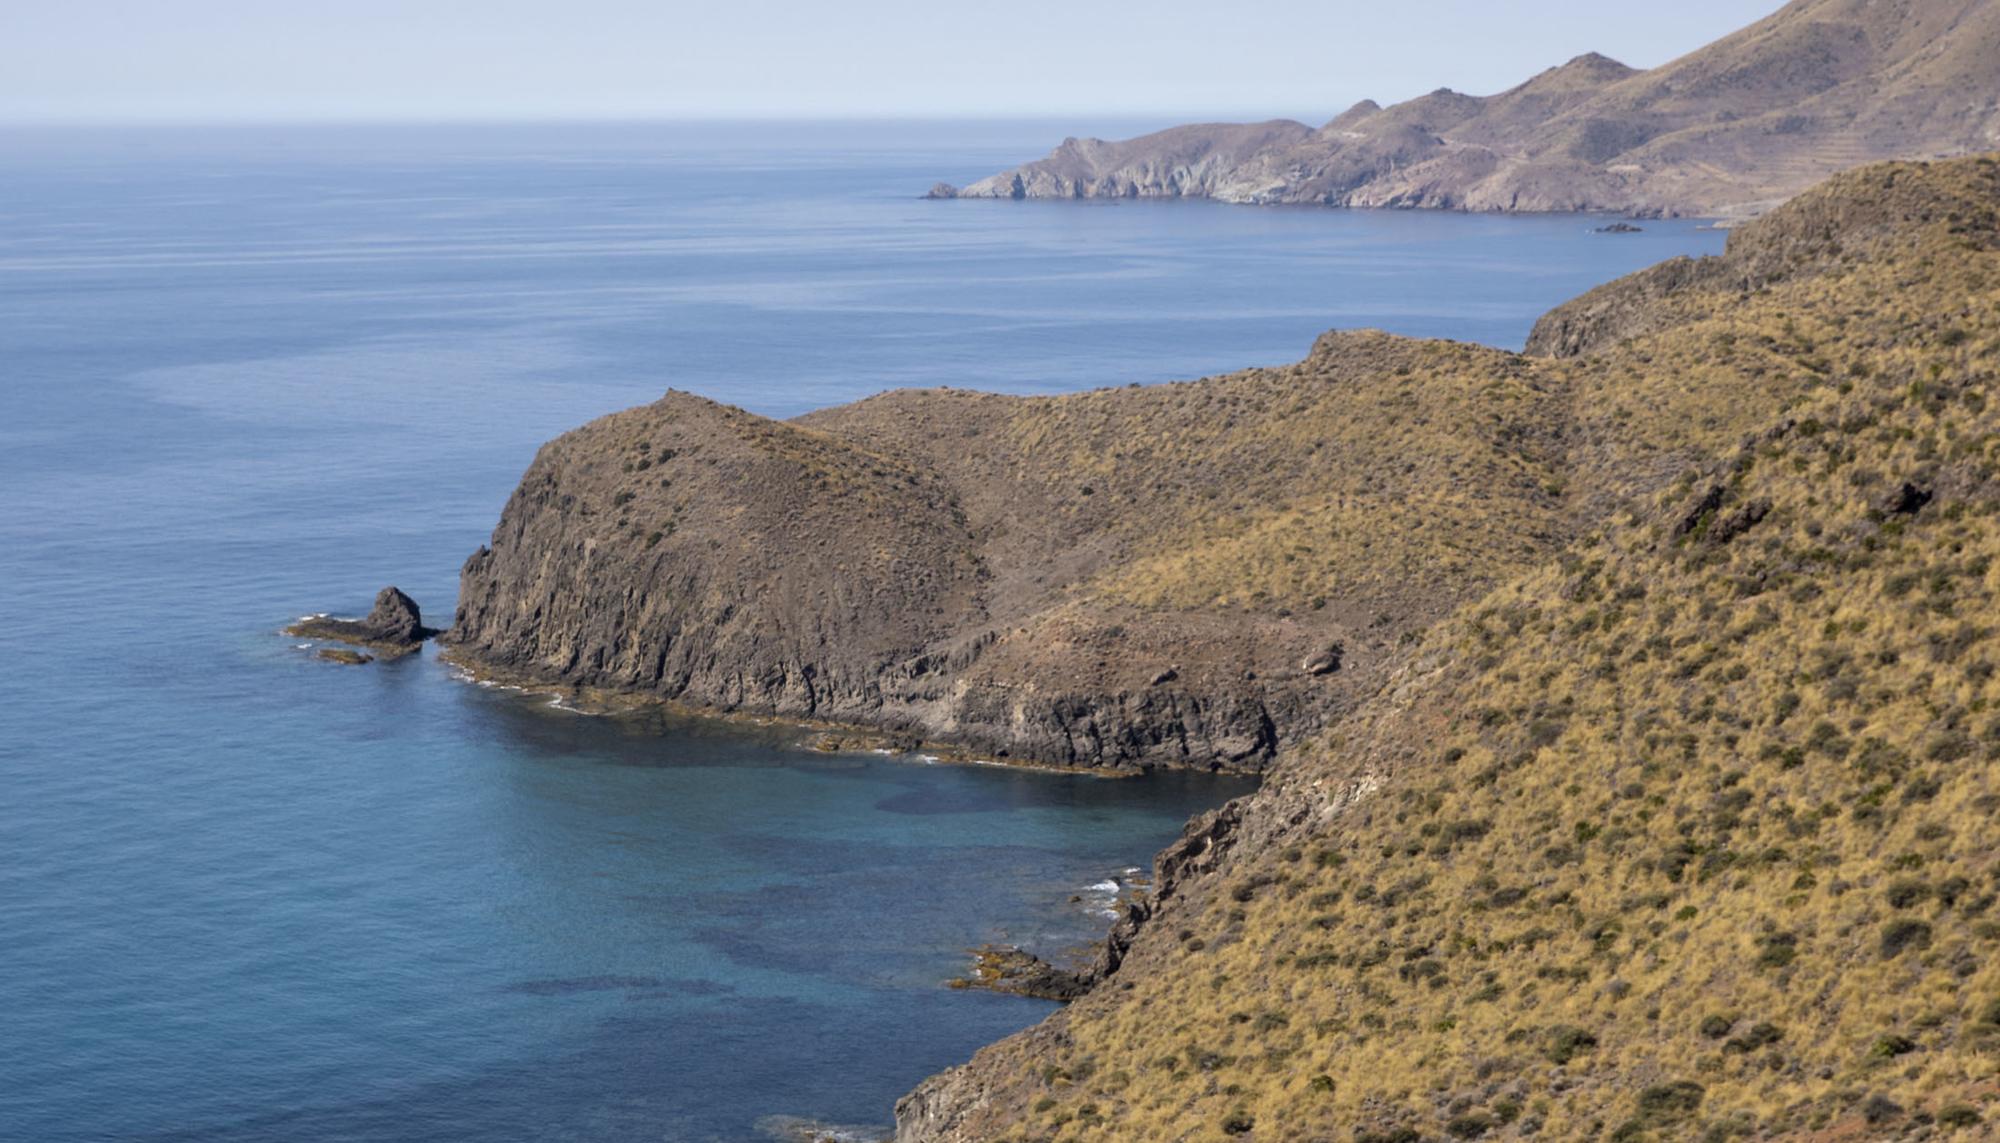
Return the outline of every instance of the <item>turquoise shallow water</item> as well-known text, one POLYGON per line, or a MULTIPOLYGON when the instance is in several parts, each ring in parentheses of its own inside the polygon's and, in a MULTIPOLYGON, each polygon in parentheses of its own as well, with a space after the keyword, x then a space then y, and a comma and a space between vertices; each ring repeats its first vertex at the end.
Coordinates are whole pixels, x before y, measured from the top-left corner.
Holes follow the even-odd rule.
POLYGON ((275 629, 307 610, 361 611, 378 585, 397 582, 444 621, 461 559, 480 542, 539 441, 672 385, 782 415, 911 383, 1049 393, 1296 359, 1322 328, 1360 325, 1518 345, 1535 313, 1583 288, 1673 253, 1719 249, 1720 235, 1670 222, 1618 239, 1587 233, 1593 220, 1233 209, 1202 204, 924 203, 911 197, 939 177, 961 182, 1044 148, 1060 125, 845 126, 239 130, 0 134, 0 625, 10 664, 0 679, 0 1139, 741 1139, 773 1113, 877 1124, 911 1083, 1044 1014, 1043 1004, 940 989, 982 940, 1065 949, 1101 929, 1103 897, 1084 888, 1146 863, 1186 816, 1246 787, 1191 775, 1126 782, 801 754, 783 736, 649 719, 592 719, 458 681, 433 656, 351 670, 310 661, 275 629))

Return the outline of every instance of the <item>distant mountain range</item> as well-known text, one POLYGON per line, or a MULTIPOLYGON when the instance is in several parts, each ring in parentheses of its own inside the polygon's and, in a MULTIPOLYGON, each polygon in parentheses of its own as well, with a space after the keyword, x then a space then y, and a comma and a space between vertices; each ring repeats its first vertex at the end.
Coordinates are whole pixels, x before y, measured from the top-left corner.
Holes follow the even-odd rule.
POLYGON ((1047 157, 958 189, 941 183, 930 194, 940 198, 1206 198, 1230 202, 1509 211, 1607 210, 1639 215, 1737 216, 1757 213, 1838 171, 1881 159, 1947 157, 2000 147, 2000 3, 1995 0, 1795 0, 1773 15, 1662 67, 1641 72, 1598 54, 1583 55, 1498 95, 1476 97, 1444 89, 1386 108, 1364 100, 1318 129, 1293 121, 1187 125, 1120 142, 1070 138, 1047 157))

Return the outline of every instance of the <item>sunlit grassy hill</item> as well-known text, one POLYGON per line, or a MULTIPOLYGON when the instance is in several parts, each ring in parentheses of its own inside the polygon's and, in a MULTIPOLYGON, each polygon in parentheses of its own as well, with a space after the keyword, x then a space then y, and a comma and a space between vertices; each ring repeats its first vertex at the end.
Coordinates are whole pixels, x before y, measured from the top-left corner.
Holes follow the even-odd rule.
MULTIPOLYGON (((1458 612, 1415 637, 1377 691, 1330 731, 1281 761, 1265 787, 1163 860, 1169 890, 1113 975, 1053 1020, 930 1082, 900 1109, 905 1139, 1301 1140, 1870 1138, 2000 1132, 2000 600, 2000 162, 1869 167, 1838 178, 1735 237, 1730 260, 1615 284, 1566 308, 1571 355, 1532 368, 1497 361, 1490 380, 1568 407, 1561 439, 1538 442, 1523 479, 1566 482, 1549 495, 1604 504, 1603 525, 1458 612)), ((1273 549, 1335 550, 1366 523, 1299 497, 1237 525, 1225 511, 1189 550, 1133 563, 1097 588, 1145 607, 1253 586, 1274 596, 1310 591, 1273 549)), ((1445 499, 1427 509, 1444 543, 1491 543, 1445 499)))

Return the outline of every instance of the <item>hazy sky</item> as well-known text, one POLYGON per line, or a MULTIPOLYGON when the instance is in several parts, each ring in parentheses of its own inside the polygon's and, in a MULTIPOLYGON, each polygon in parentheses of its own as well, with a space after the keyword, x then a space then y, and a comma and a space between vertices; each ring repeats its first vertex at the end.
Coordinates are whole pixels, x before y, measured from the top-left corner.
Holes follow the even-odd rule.
POLYGON ((1332 0, 1171 0, 1114 4, 1085 0, 720 0, 699 4, 676 0, 0 0, 0 120, 420 119, 525 117, 1152 114, 1328 116, 1363 96, 1388 102, 1445 85, 1478 94, 1499 90, 1585 50, 1599 50, 1638 67, 1656 65, 1775 10, 1779 0, 1685 0, 1666 6, 1575 0, 1428 0, 1422 3, 1332 0))

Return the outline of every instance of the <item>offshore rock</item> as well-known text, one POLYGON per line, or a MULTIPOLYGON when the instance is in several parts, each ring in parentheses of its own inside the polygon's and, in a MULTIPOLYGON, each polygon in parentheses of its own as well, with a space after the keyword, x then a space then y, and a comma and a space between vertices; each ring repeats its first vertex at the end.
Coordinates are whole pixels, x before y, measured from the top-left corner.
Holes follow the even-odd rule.
POLYGON ((357 620, 316 616, 302 620, 284 629, 287 635, 332 640, 377 650, 383 657, 392 658, 415 652, 424 641, 439 632, 422 624, 420 609, 414 600, 394 586, 387 586, 378 593, 370 611, 364 618, 357 620))

